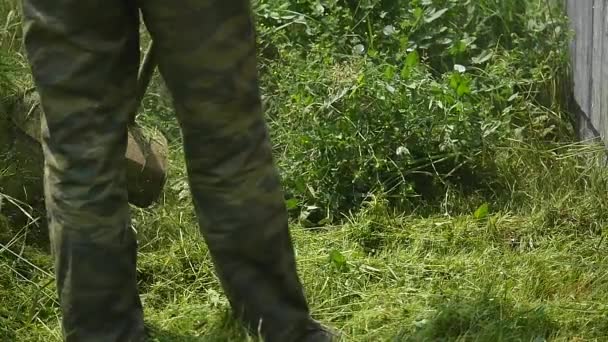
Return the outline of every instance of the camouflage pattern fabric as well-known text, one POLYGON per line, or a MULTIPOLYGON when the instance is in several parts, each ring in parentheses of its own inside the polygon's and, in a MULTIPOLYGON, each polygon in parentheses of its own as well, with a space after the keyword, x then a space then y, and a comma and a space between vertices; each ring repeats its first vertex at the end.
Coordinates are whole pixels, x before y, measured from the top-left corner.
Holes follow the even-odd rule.
POLYGON ((311 317, 298 275, 279 178, 274 165, 266 124, 262 113, 256 66, 255 33, 249 0, 185 0, 181 1, 147 0, 24 0, 24 42, 44 112, 42 131, 45 160, 45 194, 65 341, 140 341, 143 335, 143 315, 136 282, 137 241, 130 224, 124 159, 129 115, 136 107, 136 81, 139 62, 139 9, 156 45, 159 69, 170 90, 183 135, 190 184, 197 216, 219 277, 233 309, 253 332, 261 332, 266 341, 295 341, 304 334, 320 327, 311 317))

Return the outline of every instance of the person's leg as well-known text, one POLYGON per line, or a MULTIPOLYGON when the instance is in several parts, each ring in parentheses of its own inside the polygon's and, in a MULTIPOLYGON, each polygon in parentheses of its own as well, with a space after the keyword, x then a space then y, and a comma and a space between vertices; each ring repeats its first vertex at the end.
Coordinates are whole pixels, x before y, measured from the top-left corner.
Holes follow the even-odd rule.
POLYGON ((100 341, 135 341, 141 338, 143 327, 142 311, 136 286, 136 240, 130 224, 126 182, 125 155, 127 140, 127 124, 129 113, 135 109, 135 94, 139 52, 138 11, 129 1, 73 0, 50 1, 46 0, 24 0, 24 41, 44 113, 42 120, 43 147, 45 158, 45 195, 58 290, 61 306, 63 328, 65 340, 79 342, 100 341))
POLYGON ((234 311, 254 333, 259 331, 269 342, 294 342, 307 331, 319 329, 319 325, 309 317, 309 310, 297 272, 281 186, 273 160, 266 124, 263 116, 257 76, 255 36, 249 0, 187 0, 176 2, 160 0, 142 0, 140 4, 146 25, 156 45, 160 71, 170 90, 182 129, 190 184, 200 227, 208 245, 221 282, 234 311))

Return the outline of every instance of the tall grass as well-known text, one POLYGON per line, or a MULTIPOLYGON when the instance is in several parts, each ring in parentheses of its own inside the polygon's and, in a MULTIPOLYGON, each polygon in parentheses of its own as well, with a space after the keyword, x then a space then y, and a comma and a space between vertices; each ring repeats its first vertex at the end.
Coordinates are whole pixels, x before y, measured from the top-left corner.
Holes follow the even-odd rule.
POLYGON ((19 91, 20 87, 25 87, 29 79, 27 72, 27 64, 21 52, 21 28, 20 11, 16 0, 5 0, 0 5, 0 102, 5 101, 7 97, 13 96, 19 91))
POLYGON ((555 10, 549 11, 543 2, 518 0, 465 2, 451 1, 365 1, 354 7, 335 2, 316 5, 309 1, 280 2, 268 0, 259 2, 258 10, 262 41, 263 74, 268 111, 291 205, 298 216, 305 216, 313 224, 339 219, 342 212, 355 209, 371 194, 381 192, 389 196, 392 204, 403 210, 437 210, 434 205, 450 191, 461 191, 461 196, 474 191, 496 192, 500 175, 496 174, 498 153, 513 140, 567 142, 574 136, 561 102, 560 77, 567 68, 567 21, 555 10))

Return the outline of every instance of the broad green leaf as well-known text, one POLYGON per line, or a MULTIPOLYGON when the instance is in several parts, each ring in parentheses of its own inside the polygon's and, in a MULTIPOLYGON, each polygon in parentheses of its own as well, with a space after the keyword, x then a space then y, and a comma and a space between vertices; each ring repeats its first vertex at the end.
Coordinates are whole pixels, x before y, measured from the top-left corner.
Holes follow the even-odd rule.
POLYGON ((406 66, 411 67, 416 66, 419 62, 419 55, 417 51, 415 50, 414 50, 407 55, 406 60, 405 62, 406 66))
POLYGON ((462 65, 458 64, 455 64, 454 66, 454 70, 460 73, 462 73, 466 72, 466 67, 462 65))
POLYGON ((296 208, 297 208, 299 203, 297 199, 293 198, 286 201, 286 206, 288 210, 292 210, 296 208))
POLYGON ((365 53, 365 49, 364 45, 360 44, 358 44, 353 47, 353 53, 359 55, 361 55, 365 53))
POLYGON ((489 212, 489 205, 486 203, 484 203, 475 211, 474 216, 477 219, 482 219, 487 217, 489 212))
POLYGON ((466 94, 470 94, 471 92, 469 87, 467 83, 465 82, 461 82, 457 89, 457 92, 458 96, 462 96, 466 94))
POLYGON ((424 10, 422 8, 418 7, 417 7, 413 10, 413 14, 416 21, 417 22, 422 19, 422 18, 424 14, 424 10))
POLYGON ((395 73, 396 73, 395 68, 393 65, 388 65, 385 67, 384 74, 385 80, 389 81, 394 79, 395 73))
POLYGON ((441 17, 444 13, 448 11, 448 9, 446 8, 440 10, 432 12, 424 21, 427 23, 430 23, 441 17))
POLYGON ((493 52, 489 50, 484 50, 477 56, 472 58, 472 63, 475 64, 481 64, 491 59, 493 55, 493 52))
POLYGON ((407 66, 409 65, 404 65, 404 66, 401 71, 400 75, 402 79, 406 80, 410 78, 411 72, 411 67, 407 66))
POLYGON ((330 260, 333 265, 340 269, 343 269, 347 267, 346 257, 339 251, 337 250, 332 250, 330 253, 330 260))
POLYGON ((461 80, 461 76, 458 74, 455 73, 451 75, 450 80, 450 87, 455 90, 459 87, 461 80))
POLYGON ((383 30, 383 34, 386 36, 391 36, 398 32, 397 31, 393 25, 386 25, 383 30))

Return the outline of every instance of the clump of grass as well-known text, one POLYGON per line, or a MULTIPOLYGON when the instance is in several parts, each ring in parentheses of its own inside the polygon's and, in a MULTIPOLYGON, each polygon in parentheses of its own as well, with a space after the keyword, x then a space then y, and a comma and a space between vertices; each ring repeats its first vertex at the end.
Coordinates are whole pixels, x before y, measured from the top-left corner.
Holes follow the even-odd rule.
POLYGON ((20 12, 17 1, 13 0, 5 0, 0 5, 0 115, 2 115, 2 105, 6 100, 22 91, 27 86, 31 79, 28 75, 28 67, 22 52, 21 43, 21 21, 20 12))

